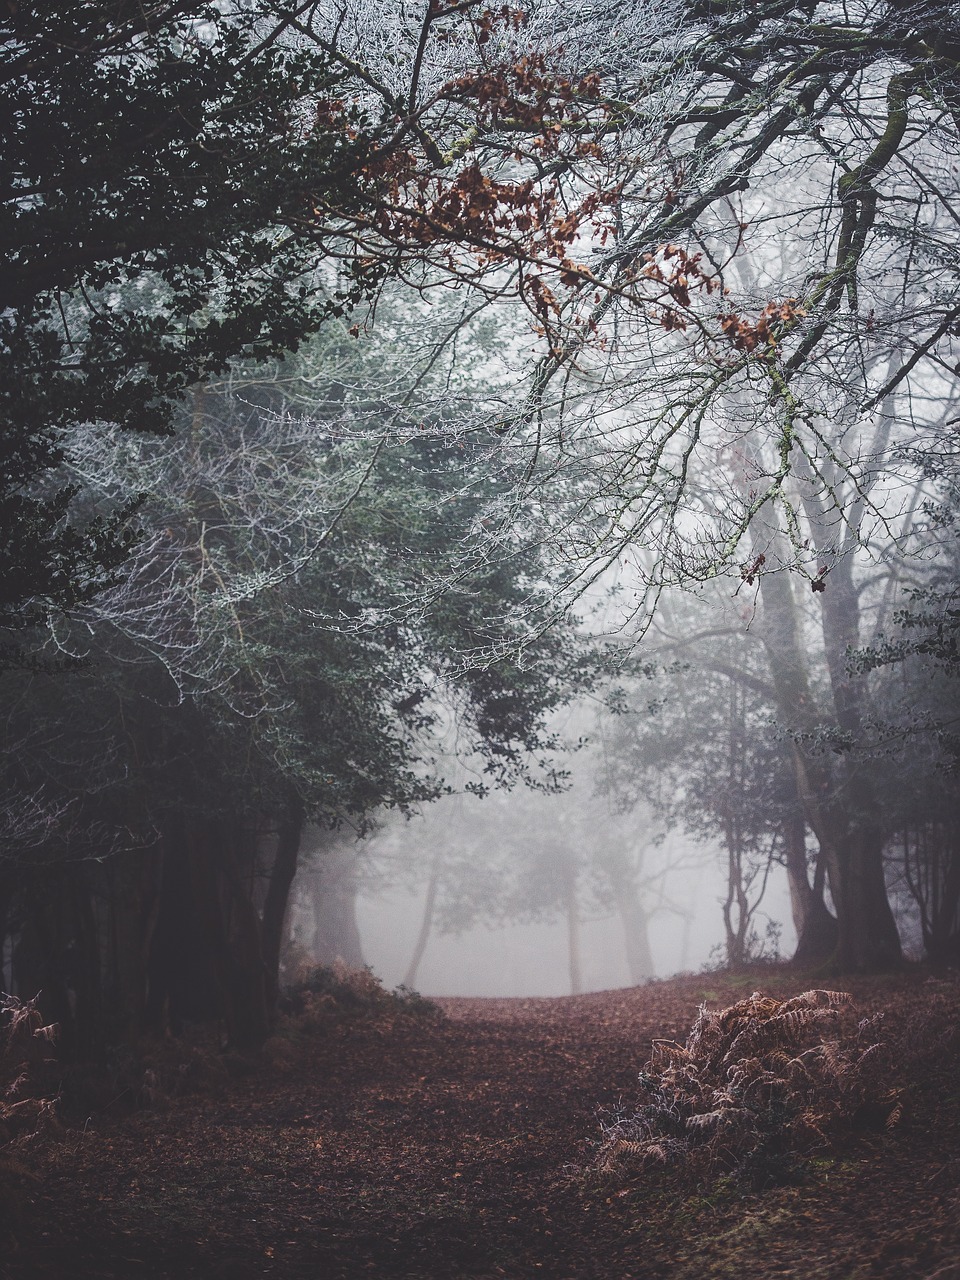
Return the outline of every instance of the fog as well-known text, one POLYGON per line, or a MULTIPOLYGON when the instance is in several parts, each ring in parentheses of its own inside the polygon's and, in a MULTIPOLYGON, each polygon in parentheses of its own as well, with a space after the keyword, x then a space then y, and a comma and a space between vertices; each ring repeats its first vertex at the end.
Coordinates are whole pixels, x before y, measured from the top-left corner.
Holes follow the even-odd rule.
MULTIPOLYGON (((554 761, 565 775, 556 791, 542 790, 547 774, 532 772, 531 784, 480 796, 469 793, 470 773, 461 769, 452 792, 411 817, 386 813, 367 839, 319 832, 299 881, 291 922, 296 957, 305 962, 367 964, 389 989, 405 984, 428 996, 555 996, 620 987, 730 963, 730 941, 723 914, 731 883, 731 857, 722 840, 697 832, 698 797, 634 795, 617 780, 610 762, 630 755, 614 716, 595 716, 591 726, 582 710, 565 720, 565 746, 554 761)), ((789 957, 797 946, 787 876, 774 842, 757 849, 736 874, 750 904, 745 959, 789 957)))
MULTIPOLYGON (((570 994, 568 935, 564 920, 547 923, 522 923, 474 927, 456 936, 432 931, 416 976, 415 988, 426 996, 560 996, 570 994)), ((649 927, 655 979, 725 963, 721 905, 726 887, 719 849, 699 848, 700 867, 668 875, 670 893, 691 912, 686 919, 667 909, 653 914, 649 927)), ((357 914, 364 959, 387 987, 399 986, 407 972, 423 918, 427 886, 415 891, 367 892, 358 899, 357 914)), ((587 992, 631 985, 622 924, 613 913, 581 922, 582 986, 587 992)), ((772 873, 761 907, 782 930, 779 939, 780 953, 789 957, 796 942, 785 872, 779 867, 772 873)), ((432 821, 430 815, 409 824, 409 839, 413 847, 432 821)))

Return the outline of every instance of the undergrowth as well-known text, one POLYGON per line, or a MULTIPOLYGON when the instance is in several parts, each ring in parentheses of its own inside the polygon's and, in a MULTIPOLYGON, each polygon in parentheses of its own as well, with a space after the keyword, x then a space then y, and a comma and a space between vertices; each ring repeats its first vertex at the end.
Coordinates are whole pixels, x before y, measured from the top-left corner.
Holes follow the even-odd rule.
POLYGON ((0 998, 0 1241, 4 1238, 6 1230, 18 1215, 25 1192, 37 1179, 23 1159, 29 1149, 60 1129, 57 1113, 59 1101, 58 1091, 52 1083, 50 1070, 57 1027, 45 1024, 35 1000, 25 1001, 3 994, 0 998))
POLYGON ((281 1012, 289 1017, 323 1020, 325 1015, 372 1016, 400 1013, 430 1019, 442 1018, 442 1013, 436 1004, 402 985, 393 991, 387 990, 369 967, 353 969, 340 962, 329 965, 304 966, 293 983, 283 989, 279 1007, 281 1012))
POLYGON ((882 1015, 857 1021, 848 993, 813 989, 783 1002, 758 993, 714 1013, 703 1006, 685 1045, 665 1040, 655 1041, 652 1056, 640 1074, 641 1095, 633 1109, 619 1108, 603 1125, 600 1170, 617 1177, 653 1169, 693 1182, 730 1174, 754 1189, 794 1180, 802 1171, 804 1154, 827 1147, 838 1135, 864 1124, 895 1125, 902 1110, 899 1094, 884 1082, 884 1055, 880 1035, 882 1015))
POLYGON ((57 1034, 57 1025, 45 1025, 35 1000, 22 1001, 13 996, 3 995, 0 999, 0 1152, 5 1154, 32 1141, 45 1130, 56 1125, 57 1098, 50 1095, 49 1066, 53 1059, 53 1048, 57 1034))
POLYGON ((58 1112, 75 1123, 100 1114, 120 1115, 143 1109, 164 1109, 185 1096, 219 1098, 229 1089, 231 1079, 262 1072, 276 1075, 296 1066, 296 1045, 345 1024, 378 1024, 403 1019, 441 1019, 441 1009, 415 992, 402 987, 388 992, 369 969, 352 970, 341 964, 329 966, 304 966, 281 995, 274 1033, 259 1052, 239 1053, 222 1047, 222 1027, 190 1025, 182 1036, 143 1034, 106 1047, 102 1060, 58 1064, 54 1053, 55 1027, 45 1027, 36 1002, 3 997, 0 1006, 0 1157, 12 1141, 22 1145, 39 1129, 50 1129, 58 1112))
POLYGON ((298 1066, 297 1046, 344 1024, 380 1023, 398 1017, 433 1018, 442 1016, 438 1007, 414 992, 402 988, 388 993, 369 969, 352 970, 339 963, 332 966, 302 966, 294 982, 283 989, 278 1004, 279 1017, 271 1035, 260 1051, 240 1052, 221 1047, 219 1029, 192 1027, 187 1038, 144 1037, 134 1042, 115 1046, 108 1055, 107 1069, 88 1073, 82 1080, 76 1071, 67 1077, 66 1092, 74 1113, 82 1103, 94 1110, 111 1109, 118 1111, 165 1107, 181 1096, 222 1097, 232 1080, 266 1072, 273 1079, 298 1066))

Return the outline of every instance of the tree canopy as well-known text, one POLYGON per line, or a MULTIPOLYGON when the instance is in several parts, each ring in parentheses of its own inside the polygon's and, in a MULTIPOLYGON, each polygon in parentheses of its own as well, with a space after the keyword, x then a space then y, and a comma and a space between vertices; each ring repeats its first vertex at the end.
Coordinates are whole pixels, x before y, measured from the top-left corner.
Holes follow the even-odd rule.
POLYGON ((550 174, 496 182, 474 160, 460 163, 481 122, 502 109, 525 110, 525 125, 553 137, 543 119, 553 111, 570 113, 577 86, 548 74, 542 60, 518 70, 508 41, 490 36, 515 29, 514 18, 461 5, 430 5, 407 36, 411 66, 383 49, 356 50, 354 20, 315 5, 201 3, 89 4, 65 0, 54 7, 14 6, 0 17, 4 189, 0 231, 6 254, 0 280, 0 378, 5 428, 0 493, 3 621, 79 603, 112 579, 131 542, 129 518, 138 495, 127 493, 101 509, 57 475, 66 435, 77 424, 112 423, 131 431, 169 432, 178 399, 197 380, 223 372, 234 358, 268 359, 293 350, 326 319, 368 295, 386 273, 432 262, 454 273, 462 247, 476 258, 518 256, 517 233, 539 234, 545 253, 556 252, 550 174))

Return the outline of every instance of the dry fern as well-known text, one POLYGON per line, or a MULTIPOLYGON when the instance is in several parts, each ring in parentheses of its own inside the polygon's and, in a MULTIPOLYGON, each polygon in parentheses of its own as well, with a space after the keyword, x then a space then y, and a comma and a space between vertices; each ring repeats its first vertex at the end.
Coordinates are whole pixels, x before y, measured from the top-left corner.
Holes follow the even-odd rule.
POLYGON ((892 1125, 899 1117, 897 1095, 878 1096, 872 1068, 879 1051, 879 1016, 851 1025, 851 997, 845 992, 810 990, 783 1002, 758 992, 726 1009, 712 1012, 702 1005, 685 1047, 666 1040, 654 1042, 651 1058, 640 1075, 641 1097, 635 1109, 618 1113, 605 1125, 600 1164, 608 1171, 670 1166, 678 1173, 695 1176, 737 1171, 760 1183, 781 1180, 794 1168, 798 1154, 824 1145, 868 1105, 884 1109, 884 1120, 892 1125))
POLYGON ((23 1145, 39 1135, 57 1127, 55 1098, 36 1096, 42 1066, 50 1061, 58 1029, 54 1024, 45 1025, 36 1000, 23 1001, 8 995, 0 997, 0 1150, 23 1145))

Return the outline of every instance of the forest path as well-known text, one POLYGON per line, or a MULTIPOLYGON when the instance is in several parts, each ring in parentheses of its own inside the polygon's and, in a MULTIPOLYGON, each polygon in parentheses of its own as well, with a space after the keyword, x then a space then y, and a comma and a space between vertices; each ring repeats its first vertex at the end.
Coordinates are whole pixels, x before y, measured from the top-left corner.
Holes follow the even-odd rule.
MULTIPOLYGON (((631 1098, 653 1036, 684 1038, 700 1002, 728 1004, 757 987, 782 997, 812 984, 780 972, 738 978, 712 974, 568 999, 438 1001, 447 1016, 442 1022, 395 1013, 375 1021, 345 1018, 271 1043, 272 1068, 228 1060, 232 1075, 196 1056, 186 1074, 198 1091, 112 1121, 108 1111, 37 1154, 39 1182, 29 1182, 0 1272, 14 1280, 44 1277, 244 1280, 256 1276, 327 1280, 373 1275, 428 1280, 538 1276, 558 1280, 687 1280, 813 1275, 829 1280, 924 1276, 960 1256, 960 1066, 956 1034, 947 1053, 927 1056, 906 1123, 889 1133, 868 1136, 841 1157, 819 1160, 804 1184, 748 1193, 726 1186, 705 1195, 670 1193, 652 1185, 607 1186, 589 1172, 599 1131, 598 1108, 631 1098)), ((926 1011, 926 1025, 960 1026, 960 980, 915 974, 843 983, 866 1013, 884 1007, 900 1025, 926 1011)))

